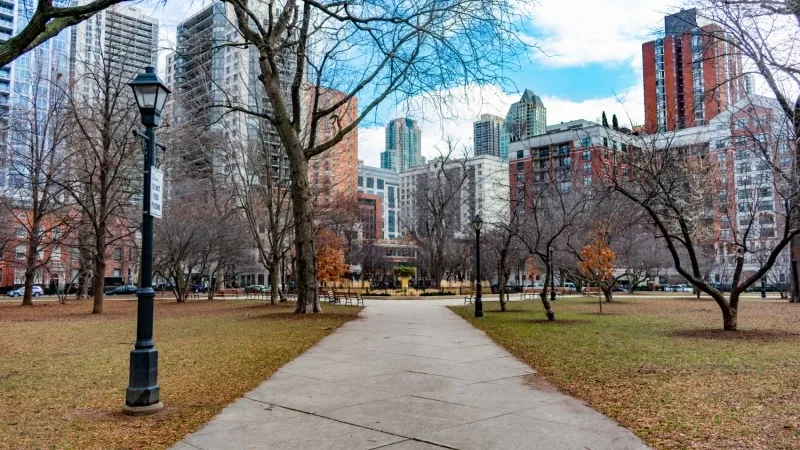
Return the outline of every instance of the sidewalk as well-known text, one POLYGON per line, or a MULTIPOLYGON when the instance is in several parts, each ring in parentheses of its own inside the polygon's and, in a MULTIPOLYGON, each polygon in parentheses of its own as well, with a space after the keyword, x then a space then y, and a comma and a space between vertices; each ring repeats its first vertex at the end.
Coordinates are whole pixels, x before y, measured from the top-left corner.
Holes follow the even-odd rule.
POLYGON ((647 448, 634 434, 572 397, 559 393, 536 375, 534 371, 492 342, 488 337, 436 302, 372 302, 362 311, 361 320, 348 323, 308 351, 285 366, 258 387, 230 405, 199 431, 187 436, 172 449, 178 450, 232 448, 241 449, 437 449, 642 449, 647 448))

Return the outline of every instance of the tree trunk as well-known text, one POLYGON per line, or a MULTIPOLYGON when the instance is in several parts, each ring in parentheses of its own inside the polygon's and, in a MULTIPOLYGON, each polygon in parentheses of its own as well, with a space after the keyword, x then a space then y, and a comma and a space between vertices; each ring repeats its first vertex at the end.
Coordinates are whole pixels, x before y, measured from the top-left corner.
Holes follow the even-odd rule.
POLYGON ((611 287, 603 286, 601 286, 601 290, 603 293, 606 302, 609 303, 613 302, 613 292, 611 287))
POLYGON ((97 258, 95 258, 94 273, 98 275, 92 279, 93 291, 93 305, 92 314, 103 314, 104 288, 104 279, 106 264, 104 259, 100 253, 97 258))
POLYGON ((269 276, 271 288, 270 293, 270 305, 277 305, 278 303, 279 285, 278 287, 279 281, 278 270, 273 269, 280 266, 273 263, 272 267, 269 271, 269 276))
POLYGON ((546 316, 549 321, 555 320, 555 314, 548 299, 548 296, 551 282, 550 281, 553 275, 549 269, 549 263, 545 262, 548 268, 546 272, 545 283, 541 295, 541 299, 545 312, 546 316))
POLYGON ((501 263, 499 264, 498 277, 499 300, 502 312, 506 312, 506 307, 508 300, 507 285, 508 277, 506 269, 503 264, 501 258, 501 263))
POLYGON ((292 182, 291 191, 295 229, 295 245, 297 269, 296 276, 297 302, 295 312, 300 314, 321 313, 322 310, 318 295, 317 261, 315 249, 315 232, 313 224, 312 203, 308 179, 308 164, 300 148, 288 153, 290 157, 291 175, 292 182))
POLYGON ((106 265, 105 257, 106 239, 106 226, 105 221, 102 221, 98 230, 99 230, 94 243, 94 270, 95 276, 93 280, 93 305, 92 314, 103 314, 104 289, 104 281, 106 265))
POLYGON ((32 306, 32 288, 33 284, 34 272, 30 263, 27 266, 25 273, 25 279, 24 288, 23 299, 22 306, 32 306))
POLYGON ((737 331, 737 309, 732 307, 727 309, 724 308, 722 309, 724 326, 724 330, 729 331, 737 331))
MULTIPOLYGON (((790 275, 789 273, 790 283, 789 302, 794 303, 800 303, 800 236, 795 236, 790 243, 790 275)), ((796 162, 796 166, 800 166, 800 163, 796 162)))

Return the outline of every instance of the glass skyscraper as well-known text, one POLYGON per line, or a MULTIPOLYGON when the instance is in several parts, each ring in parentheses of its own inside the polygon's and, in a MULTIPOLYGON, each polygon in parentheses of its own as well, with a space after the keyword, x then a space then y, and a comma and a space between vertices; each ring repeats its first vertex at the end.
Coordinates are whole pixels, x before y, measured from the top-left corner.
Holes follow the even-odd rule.
MULTIPOLYGON (((10 65, 0 68, 0 128, 8 128, 7 136, 0 136, 0 165, 0 190, 18 186, 27 173, 16 156, 25 153, 21 147, 32 141, 30 133, 39 133, 39 143, 49 139, 46 126, 34 126, 28 118, 19 121, 14 119, 35 110, 37 122, 45 122, 47 114, 51 113, 49 104, 56 93, 54 87, 56 83, 66 84, 68 79, 71 29, 60 33, 14 61, 10 65)), ((33 0, 0 0, 0 42, 4 42, 27 26, 37 7, 33 0)), ((74 6, 75 2, 71 0, 56 0, 53 6, 60 7, 74 6)))
POLYGON ((410 118, 398 118, 389 122, 386 126, 385 151, 381 153, 381 168, 393 170, 398 173, 407 170, 412 167, 424 164, 425 160, 421 153, 421 132, 418 123, 414 120, 410 118))
POLYGON ((540 97, 536 95, 530 90, 526 89, 519 101, 511 105, 506 117, 505 124, 509 137, 510 142, 515 142, 527 139, 534 136, 546 134, 546 109, 540 97))

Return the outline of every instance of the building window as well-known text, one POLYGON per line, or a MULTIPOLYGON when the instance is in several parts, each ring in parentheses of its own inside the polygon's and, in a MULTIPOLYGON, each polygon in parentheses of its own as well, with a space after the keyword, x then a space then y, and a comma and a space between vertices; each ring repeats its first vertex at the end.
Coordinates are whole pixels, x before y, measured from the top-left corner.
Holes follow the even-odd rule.
POLYGON ((367 180, 367 188, 371 188, 370 189, 374 188, 374 178, 368 177, 367 180))
POLYGON ((589 161, 591 158, 591 152, 588 150, 584 150, 582 156, 584 161, 589 161))
POLYGON ((115 277, 121 277, 122 274, 121 269, 117 268, 115 270, 114 268, 113 275, 115 277))
POLYGON ((122 259, 122 249, 118 247, 113 249, 115 250, 114 251, 113 256, 115 261, 121 261, 122 259))
POLYGON ((384 188, 384 180, 382 179, 377 179, 377 189, 379 190, 383 190, 384 188))
POLYGON ((358 185, 359 187, 363 187, 363 176, 358 176, 358 185))
POLYGON ((584 166, 584 173, 588 175, 591 174, 591 164, 589 163, 585 163, 584 166))
POLYGON ((62 259, 61 258, 61 250, 59 246, 58 245, 54 245, 51 249, 51 259, 58 260, 62 259))
POLYGON ((26 229, 23 225, 19 225, 16 230, 16 236, 19 237, 26 237, 27 233, 26 229))
POLYGON ((15 250, 16 258, 19 259, 24 259, 26 255, 26 250, 24 245, 18 245, 15 250))

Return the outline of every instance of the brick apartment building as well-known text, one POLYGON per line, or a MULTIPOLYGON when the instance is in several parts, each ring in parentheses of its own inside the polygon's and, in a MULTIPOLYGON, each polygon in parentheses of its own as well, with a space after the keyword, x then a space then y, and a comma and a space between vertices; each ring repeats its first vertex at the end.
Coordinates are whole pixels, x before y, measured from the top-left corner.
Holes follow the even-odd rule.
POLYGON ((374 241, 382 238, 383 234, 383 200, 381 196, 373 194, 361 193, 357 193, 357 199, 361 224, 361 238, 364 240, 374 241))
MULTIPOLYGON (((660 136, 656 143, 656 148, 669 149, 675 154, 684 154, 687 159, 704 162, 711 170, 703 184, 711 193, 709 201, 699 211, 702 222, 712 231, 708 243, 714 256, 713 269, 710 274, 710 282, 731 283, 729 278, 736 256, 736 243, 747 242, 748 253, 744 255, 744 274, 749 275, 760 267, 765 257, 763 250, 774 248, 784 230, 783 219, 785 209, 779 172, 791 172, 794 148, 790 124, 786 123, 782 111, 774 99, 753 95, 749 95, 729 107, 706 124, 660 136)), ((789 279, 789 251, 782 252, 769 277, 768 283, 783 283, 789 279)))
POLYGON ((509 144, 509 157, 510 161, 508 166, 511 204, 520 214, 531 208, 530 202, 526 202, 526 193, 533 192, 534 187, 544 184, 557 184, 562 192, 583 188, 595 181, 603 181, 616 170, 618 178, 631 176, 627 162, 629 135, 624 131, 613 130, 596 123, 584 120, 576 120, 547 127, 547 133, 509 144))
MULTIPOLYGON (((76 282, 80 269, 80 250, 77 244, 77 238, 70 220, 46 219, 35 229, 29 225, 30 211, 16 209, 12 214, 5 212, 6 216, 3 221, 3 225, 9 224, 9 232, 2 236, 4 243, 0 257, 0 290, 7 290, 24 284, 25 280, 26 260, 30 243, 29 234, 38 232, 42 237, 36 257, 34 277, 34 284, 50 289, 67 284, 76 282)), ((139 252, 135 237, 123 221, 117 221, 112 227, 111 234, 117 237, 117 241, 108 248, 105 255, 106 263, 104 277, 122 278, 122 283, 136 284, 138 276, 139 252)))
MULTIPOLYGON (((329 207, 343 201, 354 201, 357 190, 358 168, 358 132, 356 128, 349 133, 337 144, 323 154, 313 157, 309 163, 309 182, 312 187, 315 197, 315 206, 322 208, 329 207)), ((322 143, 334 137, 342 127, 357 121, 358 109, 358 103, 356 98, 352 98, 327 117, 319 120, 315 142, 322 143)), ((319 88, 320 96, 318 109, 331 105, 344 99, 346 95, 338 90, 319 88)), ((309 103, 313 91, 309 90, 309 103)))
POLYGON ((645 129, 649 134, 704 125, 744 96, 746 84, 742 71, 742 59, 732 46, 719 38, 723 30, 717 25, 697 26, 697 9, 688 9, 665 17, 664 37, 642 44, 645 111, 645 129))

